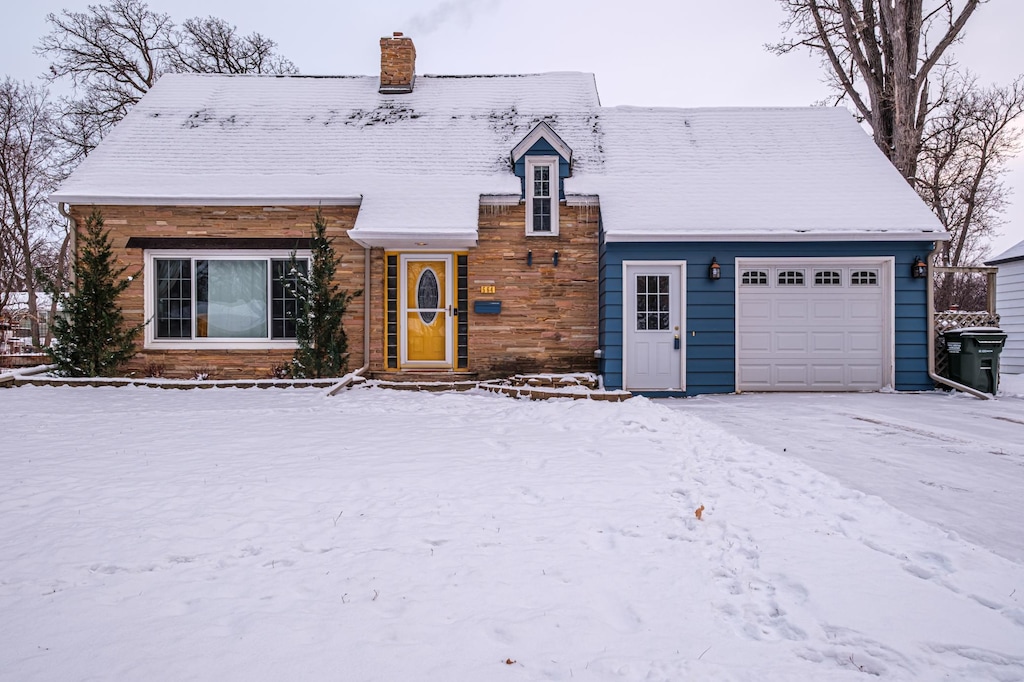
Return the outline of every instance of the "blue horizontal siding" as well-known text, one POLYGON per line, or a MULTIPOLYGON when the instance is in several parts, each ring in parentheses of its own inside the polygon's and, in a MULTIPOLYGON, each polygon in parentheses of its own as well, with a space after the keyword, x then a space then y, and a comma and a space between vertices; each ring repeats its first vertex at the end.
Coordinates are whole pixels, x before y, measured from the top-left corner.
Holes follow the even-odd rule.
POLYGON ((600 247, 601 297, 600 344, 605 356, 601 364, 606 387, 622 388, 622 261, 686 260, 686 395, 728 392, 735 390, 735 258, 817 258, 894 257, 895 315, 895 389, 900 390, 924 390, 932 386, 927 374, 927 341, 926 280, 913 279, 910 274, 913 261, 931 250, 932 242, 775 242, 607 243, 602 240, 600 247), (721 267, 721 280, 708 280, 708 268, 714 257, 721 267))

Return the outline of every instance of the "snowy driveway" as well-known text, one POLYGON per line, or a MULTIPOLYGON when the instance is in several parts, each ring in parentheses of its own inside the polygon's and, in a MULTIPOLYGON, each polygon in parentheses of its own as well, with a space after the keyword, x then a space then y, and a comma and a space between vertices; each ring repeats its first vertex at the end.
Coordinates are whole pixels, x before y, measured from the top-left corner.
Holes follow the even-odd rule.
POLYGON ((854 393, 840 394, 753 394, 713 396, 658 402, 715 423, 739 438, 796 458, 862 492, 878 496, 905 513, 959 535, 1016 562, 1024 563, 1024 397, 1007 397, 987 402, 963 395, 937 393, 918 394, 854 393))

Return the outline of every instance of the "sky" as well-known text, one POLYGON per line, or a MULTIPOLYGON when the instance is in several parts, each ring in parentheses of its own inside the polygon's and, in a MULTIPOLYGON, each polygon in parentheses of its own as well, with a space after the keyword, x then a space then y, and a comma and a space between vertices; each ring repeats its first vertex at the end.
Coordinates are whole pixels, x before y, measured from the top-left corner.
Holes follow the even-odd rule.
MULTIPOLYGON (((214 15, 236 25, 243 34, 256 31, 278 41, 280 53, 292 60, 303 74, 372 75, 379 73, 379 38, 400 30, 415 40, 418 74, 527 73, 570 70, 594 73, 603 105, 690 107, 737 106, 806 106, 828 97, 817 58, 802 53, 779 57, 768 52, 763 45, 779 40, 784 12, 775 0, 632 0, 624 13, 623 3, 606 0, 381 0, 359 3, 294 0, 286 4, 235 0, 154 0, 149 6, 180 21, 193 16, 214 15)), ((979 8, 969 22, 964 41, 954 49, 959 62, 975 72, 983 83, 1007 83, 1024 71, 1024 46, 1016 32, 1024 22, 1024 2, 993 0, 979 8)), ((63 10, 84 11, 89 0, 36 0, 5 7, 0 25, 0 74, 29 81, 45 71, 47 61, 34 55, 33 48, 48 29, 46 14, 63 10)), ((1002 235, 993 242, 991 255, 996 255, 1024 239, 1024 158, 1017 158, 1007 179, 1014 193, 1002 235)))

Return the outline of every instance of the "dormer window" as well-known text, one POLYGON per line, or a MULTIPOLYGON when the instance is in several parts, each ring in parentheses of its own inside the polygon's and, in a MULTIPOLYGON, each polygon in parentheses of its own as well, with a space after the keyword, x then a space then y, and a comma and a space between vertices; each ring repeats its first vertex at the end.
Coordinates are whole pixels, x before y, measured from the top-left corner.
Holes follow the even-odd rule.
POLYGON ((555 156, 528 156, 526 164, 526 183, 527 235, 558 235, 558 168, 559 158, 555 156))

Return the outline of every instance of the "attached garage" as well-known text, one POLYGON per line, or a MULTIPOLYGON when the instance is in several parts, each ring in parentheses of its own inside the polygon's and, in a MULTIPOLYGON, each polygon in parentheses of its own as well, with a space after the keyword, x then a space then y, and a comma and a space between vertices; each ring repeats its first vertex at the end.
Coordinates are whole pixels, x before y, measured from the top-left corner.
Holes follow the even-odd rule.
POLYGON ((877 259, 737 259, 736 316, 736 388, 740 391, 877 390, 893 384, 893 305, 892 258, 877 259))
POLYGON ((576 170, 566 189, 599 204, 601 225, 598 365, 606 386, 652 395, 690 396, 748 391, 913 391, 934 389, 929 372, 927 277, 919 277, 913 266, 947 236, 941 224, 851 116, 841 108, 822 107, 805 109, 601 110, 602 164, 576 170), (676 291, 665 263, 681 263, 682 291, 676 291), (673 316, 677 298, 682 309, 678 331, 673 316))

